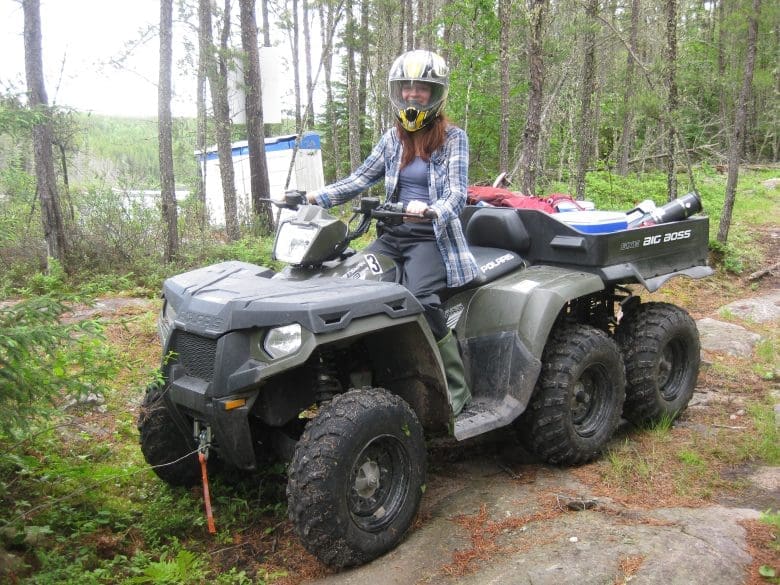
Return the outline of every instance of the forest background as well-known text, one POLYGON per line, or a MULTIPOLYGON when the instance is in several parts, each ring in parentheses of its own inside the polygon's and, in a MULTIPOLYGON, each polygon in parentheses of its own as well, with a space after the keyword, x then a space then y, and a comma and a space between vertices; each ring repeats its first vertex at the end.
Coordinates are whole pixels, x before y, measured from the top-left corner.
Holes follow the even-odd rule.
MULTIPOLYGON (((747 228, 728 237, 737 192, 749 194, 752 219, 759 218, 765 189, 759 181, 776 176, 780 145, 780 4, 755 0, 277 0, 161 1, 159 25, 128 41, 128 54, 139 41, 160 43, 158 84, 160 113, 153 120, 107 117, 49 104, 42 72, 47 38, 35 35, 46 13, 36 0, 24 0, 26 84, 0 79, 0 300, 0 394, 0 497, 9 504, 4 536, 26 551, 34 582, 152 582, 155 569, 209 575, 209 569, 176 540, 199 522, 197 503, 180 501, 173 491, 142 483, 132 419, 118 414, 110 443, 75 456, 49 432, 63 423, 62 408, 73 396, 107 395, 122 404, 116 385, 144 386, 158 365, 153 351, 125 338, 119 344, 146 359, 122 359, 99 321, 61 322, 59 318, 77 305, 108 293, 155 297, 165 276, 199 265, 234 258, 272 266, 268 192, 259 137, 316 130, 322 135, 326 182, 343 176, 358 165, 393 118, 387 102, 386 73, 395 56, 411 48, 431 48, 444 56, 452 70, 447 115, 469 134, 471 184, 490 184, 501 172, 509 175, 511 189, 538 196, 560 191, 594 201, 599 209, 629 209, 646 198, 659 204, 695 188, 711 218, 712 261, 722 275, 765 265, 747 228), (253 162, 253 215, 244 219, 235 211, 235 188, 224 175, 226 226, 209 226, 195 152, 217 142, 222 155, 235 139, 249 139, 253 162), (255 47, 273 43, 286 53, 293 87, 282 124, 263 124, 255 47), (235 61, 244 64, 248 125, 232 124, 226 105, 226 74, 235 61), (194 120, 171 116, 172 70, 190 75, 199 114, 194 120), (82 493, 68 501, 61 492, 87 478, 117 486, 102 498, 82 493), (149 207, 128 200, 127 191, 160 190, 160 204, 149 207), (191 197, 176 203, 175 189, 189 190, 191 197), (133 548, 118 544, 127 533, 135 539, 133 548), (52 476, 63 479, 61 489, 49 484, 52 476)), ((153 315, 121 326, 153 345, 153 315)), ((225 503, 226 512, 239 525, 249 512, 225 503)), ((221 582, 251 582, 236 569, 221 582)), ((252 513, 280 514, 278 501, 252 513)), ((66 436, 74 445, 85 438, 77 433, 66 436)))
MULTIPOLYGON (((452 70, 448 115, 470 135, 470 182, 487 184, 506 171, 515 190, 533 194, 566 191, 582 199, 606 196, 602 209, 629 208, 646 197, 662 201, 696 188, 706 191, 696 173, 728 170, 726 193, 714 197, 708 212, 720 218, 716 240, 725 247, 739 162, 772 163, 780 156, 779 9, 775 3, 674 0, 587 1, 433 0, 390 2, 373 0, 287 1, 194 2, 162 2, 160 25, 128 40, 126 59, 140 43, 160 41, 158 120, 107 119, 47 104, 42 72, 27 65, 27 88, 11 87, 6 79, 0 103, 0 203, 3 213, 0 289, 11 291, 48 264, 47 257, 55 257, 68 273, 133 273, 138 280, 175 259, 189 265, 210 251, 215 235, 204 215, 204 189, 193 152, 216 142, 227 162, 230 139, 249 139, 255 217, 242 226, 235 208, 235 188, 228 172, 222 173, 226 218, 223 237, 230 242, 270 232, 267 177, 261 137, 315 129, 322 134, 326 182, 342 176, 357 166, 392 119, 386 94, 386 71, 395 56, 410 48, 430 48, 442 53, 452 70), (286 52, 293 89, 282 125, 263 125, 257 54, 246 48, 273 43, 286 52), (174 119, 171 115, 171 71, 190 72, 197 103, 198 119, 174 119), (243 65, 249 124, 232 124, 226 100, 228 70, 237 62, 243 65), (128 190, 161 189, 161 215, 127 205, 120 192, 128 190), (55 153, 36 170, 32 135, 34 128, 48 127, 55 153), (176 187, 194 194, 180 209, 173 200, 176 187)), ((121 68, 122 58, 110 57, 121 68)))

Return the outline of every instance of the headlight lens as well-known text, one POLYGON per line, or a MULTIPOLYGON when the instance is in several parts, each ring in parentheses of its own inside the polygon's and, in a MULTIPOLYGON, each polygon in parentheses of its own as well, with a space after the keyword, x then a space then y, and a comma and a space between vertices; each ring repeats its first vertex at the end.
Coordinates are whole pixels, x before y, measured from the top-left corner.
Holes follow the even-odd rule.
POLYGON ((303 260, 318 230, 317 226, 295 224, 290 222, 282 224, 277 235, 274 252, 277 260, 293 264, 300 264, 303 260))
POLYGON ((158 335, 160 339, 161 345, 165 346, 168 338, 173 328, 175 319, 177 315, 171 304, 166 300, 164 300, 164 304, 158 322, 158 335))
POLYGON ((301 348, 302 342, 302 329, 298 323, 271 329, 266 336, 263 346, 266 352, 275 359, 296 353, 301 348))

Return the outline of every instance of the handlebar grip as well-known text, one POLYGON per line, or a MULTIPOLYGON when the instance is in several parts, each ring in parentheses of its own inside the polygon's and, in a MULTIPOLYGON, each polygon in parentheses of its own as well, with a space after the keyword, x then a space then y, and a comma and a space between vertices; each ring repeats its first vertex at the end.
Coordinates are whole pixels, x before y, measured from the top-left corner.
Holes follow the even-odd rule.
POLYGON ((422 216, 424 217, 424 218, 433 220, 437 218, 438 216, 437 212, 433 209, 429 207, 423 212, 422 216))

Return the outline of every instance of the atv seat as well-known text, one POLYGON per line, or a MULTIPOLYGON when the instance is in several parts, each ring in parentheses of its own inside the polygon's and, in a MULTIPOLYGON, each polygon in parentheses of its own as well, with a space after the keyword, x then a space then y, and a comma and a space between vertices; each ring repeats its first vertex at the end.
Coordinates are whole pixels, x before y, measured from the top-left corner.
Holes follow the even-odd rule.
POLYGON ((520 216, 513 208, 502 208, 482 207, 475 210, 468 219, 465 230, 466 238, 470 248, 479 247, 499 248, 505 250, 509 250, 521 255, 529 250, 531 242, 530 237, 520 216))
POLYGON ((477 277, 462 287, 447 289, 440 294, 444 299, 458 292, 484 285, 516 269, 525 267, 528 263, 520 256, 530 248, 530 238, 521 218, 514 209, 484 207, 475 209, 466 219, 465 235, 469 248, 480 270, 477 277))

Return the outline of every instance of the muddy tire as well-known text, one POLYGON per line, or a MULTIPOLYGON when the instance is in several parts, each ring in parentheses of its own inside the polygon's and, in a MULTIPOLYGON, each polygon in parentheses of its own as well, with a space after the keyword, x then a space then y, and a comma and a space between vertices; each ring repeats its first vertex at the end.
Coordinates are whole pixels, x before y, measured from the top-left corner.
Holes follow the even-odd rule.
POLYGON ((425 481, 426 453, 423 431, 414 411, 399 397, 380 389, 361 389, 339 395, 321 409, 317 417, 308 423, 289 466, 287 491, 289 516, 305 548, 327 565, 342 567, 363 564, 394 548, 404 537, 416 515, 425 481))
MULTIPOLYGON (((164 481, 170 485, 190 487, 198 484, 201 480, 200 465, 195 451, 196 447, 194 439, 184 435, 174 421, 163 398, 164 390, 157 386, 150 386, 147 391, 141 407, 138 424, 142 452, 147 463, 153 467, 153 471, 164 481)), ((209 466, 210 471, 212 467, 211 460, 209 466)))
POLYGON ((616 332, 616 338, 622 351, 625 364, 627 383, 624 417, 638 425, 673 419, 686 408, 696 386, 700 364, 700 342, 695 322, 684 309, 668 303, 645 303, 622 318, 616 332))
POLYGON ((545 461, 556 464, 575 465, 590 461, 599 455, 619 424, 625 396, 625 376, 621 354, 615 342, 602 330, 580 324, 566 326, 553 332, 545 348, 542 359, 542 371, 527 409, 517 422, 520 437, 528 448, 545 461))

